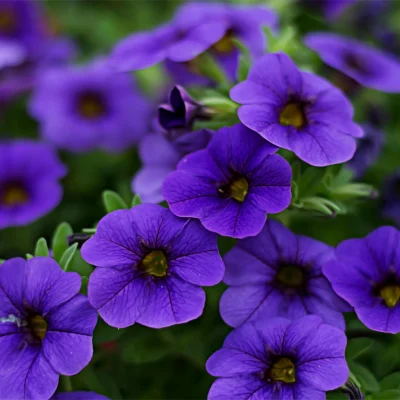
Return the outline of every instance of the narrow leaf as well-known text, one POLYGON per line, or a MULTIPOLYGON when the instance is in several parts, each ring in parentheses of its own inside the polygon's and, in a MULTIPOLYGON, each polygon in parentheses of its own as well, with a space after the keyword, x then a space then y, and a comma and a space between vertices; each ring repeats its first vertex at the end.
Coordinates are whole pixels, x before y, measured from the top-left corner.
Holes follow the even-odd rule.
POLYGON ((127 209, 128 207, 127 205, 121 197, 120 195, 115 192, 107 190, 103 192, 103 201, 105 208, 108 213, 119 209, 127 209))
POLYGON ((62 256, 60 261, 60 265, 64 271, 68 271, 68 269, 71 263, 73 257, 77 249, 78 245, 76 242, 75 244, 67 249, 62 256))
POLYGON ((60 262, 61 257, 68 247, 67 237, 73 233, 71 226, 66 222, 62 222, 64 223, 59 224, 55 232, 52 240, 52 244, 53 256, 56 261, 60 262))

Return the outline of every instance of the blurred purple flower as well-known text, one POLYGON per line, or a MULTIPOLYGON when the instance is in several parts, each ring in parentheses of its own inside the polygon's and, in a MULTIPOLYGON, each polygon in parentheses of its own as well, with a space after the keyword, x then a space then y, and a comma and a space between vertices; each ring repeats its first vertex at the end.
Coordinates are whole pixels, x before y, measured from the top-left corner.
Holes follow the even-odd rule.
POLYGON ((306 45, 317 53, 325 63, 345 74, 364 86, 385 92, 400 92, 400 60, 389 54, 351 38, 332 33, 318 32, 307 35, 304 39, 306 45))
MULTIPOLYGON (((275 33, 278 28, 278 17, 273 11, 266 7, 262 6, 251 6, 235 5, 220 3, 207 3, 194 3, 191 9, 196 10, 199 15, 203 15, 204 20, 226 20, 228 23, 224 36, 207 49, 216 60, 231 80, 235 81, 239 58, 239 52, 232 39, 237 39, 246 46, 253 61, 261 57, 266 51, 267 46, 265 33, 263 31, 263 27, 268 27, 275 33)), ((165 66, 168 72, 176 82, 184 85, 193 84, 203 85, 212 83, 202 75, 198 69, 196 59, 183 63, 177 63, 166 59, 165 66)))
POLYGON ((30 89, 35 85, 38 74, 50 67, 66 63, 75 55, 75 47, 70 40, 52 35, 39 2, 24 0, 1 0, 0 5, 0 51, 2 58, 0 64, 0 90, 2 94, 2 100, 6 101, 23 92, 30 89))
POLYGON ((383 146, 384 138, 383 132, 376 128, 371 124, 361 124, 365 135, 357 140, 357 149, 353 157, 346 165, 353 171, 356 178, 358 179, 362 177, 367 169, 375 163, 379 156, 381 152, 383 146))
POLYGON ((51 396, 51 400, 110 400, 105 396, 101 395, 94 392, 89 392, 81 391, 79 392, 68 392, 56 393, 52 398, 51 396))
POLYGON ((333 259, 324 265, 323 271, 331 283, 335 292, 353 306, 358 317, 369 329, 395 334, 400 332, 400 236, 399 231, 392 227, 382 227, 377 229, 364 238, 347 240, 340 243, 336 250, 337 259, 333 259))
POLYGON ((396 225, 400 227, 400 170, 398 170, 384 181, 382 192, 382 199, 383 201, 382 210, 384 217, 388 218, 394 221, 396 225))
POLYGON ((227 324, 236 327, 248 321, 254 321, 276 316, 294 319, 310 314, 319 315, 325 323, 332 324, 344 330, 345 326, 342 312, 352 310, 349 306, 334 293, 328 281, 322 273, 322 267, 326 261, 334 256, 334 249, 324 243, 308 237, 296 235, 277 221, 269 220, 263 229, 257 236, 238 241, 235 247, 225 255, 224 260, 226 267, 224 282, 230 286, 221 297, 220 308, 221 316, 227 324))
POLYGON ((353 122, 353 107, 341 91, 325 80, 313 74, 299 71, 294 63, 287 55, 281 53, 265 55, 253 65, 246 80, 233 87, 230 93, 232 99, 242 105, 237 112, 242 123, 259 134, 274 145, 294 152, 300 159, 314 166, 323 166, 345 162, 353 157, 356 147, 355 137, 361 137, 363 133, 360 127, 353 122))
POLYGON ((63 192, 59 180, 66 175, 66 169, 51 146, 41 143, 25 140, 19 140, 0 143, 0 229, 8 227, 25 225, 32 222, 46 214, 57 206, 61 200, 63 192))
POLYGON ((174 140, 167 140, 165 133, 150 134, 146 135, 139 143, 139 155, 142 162, 142 168, 138 171, 133 179, 131 184, 133 193, 138 194, 143 202, 152 203, 157 203, 163 201, 164 197, 162 193, 162 184, 169 173, 174 171, 179 161, 187 154, 206 147, 212 135, 211 131, 203 129, 195 132, 188 132, 174 140))
POLYGON ((356 3, 359 0, 302 0, 302 4, 303 3, 308 6, 309 5, 322 9, 323 12, 326 19, 331 20, 335 20, 341 16, 345 12, 347 8, 356 3))
POLYGON ((293 322, 283 318, 260 319, 257 323, 248 323, 236 329, 227 336, 221 349, 214 353, 208 360, 206 366, 208 372, 212 375, 218 377, 209 391, 208 400, 285 399, 305 399, 322 400, 326 398, 324 392, 338 388, 346 382, 349 372, 345 358, 346 337, 344 332, 334 327, 323 323, 319 316, 306 316, 293 322))
POLYGON ((56 390, 60 374, 65 375, 74 375, 81 371, 91 360, 93 352, 92 339, 93 331, 97 321, 97 313, 90 305, 86 297, 79 294, 82 279, 76 272, 65 273, 54 260, 48 257, 35 257, 27 261, 21 258, 13 258, 3 263, 0 269, 0 342, 2 350, 0 358, 1 373, 0 378, 0 397, 12 399, 48 399, 56 390))
POLYGON ((50 71, 42 76, 30 104, 30 112, 41 124, 41 133, 44 138, 62 149, 79 152, 88 151, 99 148, 110 151, 121 151, 135 144, 146 131, 150 109, 148 102, 138 92, 128 74, 121 74, 111 71, 101 60, 85 67, 79 67, 62 68, 50 71))
POLYGON ((224 265, 218 251, 216 235, 205 230, 198 221, 178 218, 167 209, 157 205, 141 204, 129 210, 117 210, 107 215, 99 222, 96 234, 82 246, 82 255, 85 260, 97 267, 90 277, 88 289, 90 302, 109 325, 120 328, 132 325, 136 322, 149 327, 158 328, 184 323, 197 318, 202 314, 206 296, 200 286, 211 286, 221 282, 224 271, 224 265))
POLYGON ((277 148, 264 140, 254 132, 240 124, 231 127, 222 128, 214 134, 207 148, 188 155, 180 161, 176 171, 172 172, 165 180, 163 184, 163 194, 172 212, 178 216, 198 218, 206 229, 221 235, 241 238, 258 234, 261 230, 267 217, 267 213, 279 213, 289 206, 291 199, 291 167, 281 156, 273 154, 277 148))

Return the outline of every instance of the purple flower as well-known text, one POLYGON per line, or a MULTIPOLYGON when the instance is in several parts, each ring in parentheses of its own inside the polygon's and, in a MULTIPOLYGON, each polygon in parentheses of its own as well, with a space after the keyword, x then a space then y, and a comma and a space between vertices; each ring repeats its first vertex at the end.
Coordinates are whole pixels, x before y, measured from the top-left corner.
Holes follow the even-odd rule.
POLYGON ((120 71, 126 72, 132 70, 143 69, 166 60, 170 60, 176 62, 188 62, 209 48, 223 38, 228 28, 228 21, 225 15, 220 13, 213 18, 209 18, 207 10, 209 6, 199 3, 189 3, 182 6, 177 12, 173 20, 169 23, 147 32, 136 33, 120 42, 114 50, 110 58, 110 63, 120 71))
POLYGON ((256 323, 248 323, 236 329, 227 336, 222 348, 213 354, 208 360, 206 366, 207 370, 210 374, 219 378, 213 384, 208 395, 208 400, 280 399, 290 400, 297 399, 306 399, 321 400, 325 399, 325 391, 336 389, 346 382, 349 372, 345 359, 346 336, 341 330, 326 324, 317 316, 307 316, 293 322, 283 318, 274 318, 261 320, 256 323))
POLYGON ((30 107, 30 113, 41 122, 41 132, 43 137, 61 148, 78 152, 87 151, 97 148, 112 151, 121 151, 136 143, 146 130, 149 107, 148 103, 136 90, 129 76, 124 74, 115 74, 106 67, 103 62, 99 61, 82 68, 67 68, 50 71, 42 76, 32 100, 30 107))
POLYGON ((46 25, 44 13, 38 2, 25 0, 1 0, 0 5, 0 51, 2 55, 0 65, 0 91, 2 95, 2 99, 9 100, 13 97, 29 89, 35 84, 38 74, 47 68, 62 64, 70 60, 75 54, 75 46, 67 39, 50 35, 50 28, 46 25))
MULTIPOLYGON (((227 20, 228 24, 224 36, 211 46, 208 51, 227 74, 231 80, 236 80, 236 75, 239 59, 239 52, 233 40, 236 39, 243 43, 249 51, 250 56, 253 61, 259 58, 266 52, 267 45, 262 27, 269 27, 276 32, 278 25, 278 16, 271 10, 266 7, 260 6, 251 6, 235 5, 220 3, 210 3, 209 2, 192 5, 192 9, 197 8, 199 14, 203 15, 203 18, 208 21, 222 19, 227 20)), ((168 60, 164 63, 169 74, 173 77, 174 81, 184 85, 193 84, 203 85, 212 83, 202 75, 197 63, 202 61, 194 59, 188 62, 178 63, 168 60)))
POLYGON ((197 318, 202 314, 205 301, 205 293, 199 286, 211 286, 220 282, 224 272, 224 265, 217 248, 216 235, 205 230, 198 221, 178 218, 167 209, 157 205, 143 204, 128 210, 117 210, 107 215, 100 221, 95 235, 82 246, 82 256, 88 262, 98 267, 90 276, 88 288, 89 301, 109 325, 120 328, 132 325, 136 322, 149 327, 159 328, 187 322, 197 318))
POLYGON ((361 138, 357 140, 357 149, 353 157, 346 165, 353 171, 356 178, 361 178, 369 167, 373 165, 378 158, 381 152, 383 145, 383 141, 384 137, 383 132, 376 128, 371 124, 367 123, 362 125, 365 135, 361 138))
POLYGON ((241 238, 255 235, 260 232, 265 223, 267 213, 279 213, 289 206, 291 199, 291 167, 281 156, 273 154, 277 149, 254 132, 240 124, 223 128, 214 134, 207 148, 191 154, 182 159, 175 170, 165 180, 163 184, 163 194, 173 213, 179 216, 198 218, 206 229, 227 236, 241 238))
POLYGON ((79 392, 69 392, 57 393, 50 399, 53 400, 109 400, 108 398, 102 395, 100 395, 94 392, 87 392, 81 391, 79 392))
POLYGON ((385 180, 382 191, 383 206, 382 209, 384 217, 388 218, 394 221, 396 225, 400 227, 400 170, 398 170, 387 179, 385 180))
POLYGON ((221 297, 220 306, 220 313, 226 323, 235 327, 247 322, 276 316, 294 319, 310 314, 319 315, 325 323, 332 324, 344 330, 345 324, 341 312, 350 310, 346 303, 334 293, 328 281, 322 273, 322 267, 325 262, 334 256, 334 249, 324 243, 308 237, 296 235, 277 221, 269 220, 263 229, 257 236, 238 241, 235 247, 225 255, 224 260, 226 267, 224 282, 230 286, 221 297))
POLYGON ((277 146, 294 152, 300 159, 314 166, 323 166, 345 162, 352 158, 356 148, 356 143, 354 137, 362 137, 362 129, 352 121, 353 115, 353 108, 342 92, 323 79, 310 73, 299 71, 291 59, 283 53, 266 55, 253 65, 246 81, 240 83, 231 89, 231 98, 243 105, 238 109, 238 115, 241 122, 258 133, 267 140, 277 146))
POLYGON ((164 134, 147 134, 139 143, 139 153, 143 166, 137 173, 132 181, 132 191, 140 196, 143 202, 156 203, 163 201, 164 197, 162 193, 162 184, 169 173, 175 170, 177 163, 188 153, 204 148, 208 143, 211 137, 211 132, 204 129, 199 131, 189 132, 179 137, 175 140, 168 140, 164 134))
POLYGON ((0 229, 8 227, 25 225, 34 221, 49 212, 57 206, 61 200, 63 191, 59 181, 66 173, 66 168, 59 160, 53 148, 46 144, 25 140, 20 140, 0 143, 0 229))
POLYGON ((400 92, 400 61, 393 56, 380 50, 348 37, 330 33, 319 32, 307 35, 304 40, 305 44, 319 55, 325 63, 345 74, 364 86, 385 92, 400 92))
POLYGON ((378 331, 392 333, 400 333, 400 236, 399 231, 392 227, 380 227, 362 239, 351 239, 340 243, 336 250, 336 257, 324 265, 323 271, 331 283, 335 292, 353 306, 358 317, 368 328, 378 331))
MULTIPOLYGON (((349 7, 359 0, 301 0, 306 5, 311 5, 315 7, 321 8, 324 14, 325 18, 332 21, 340 17, 345 11, 349 7)), ((364 6, 368 7, 367 5, 364 6)))
POLYGON ((175 139, 180 136, 187 133, 188 131, 192 131, 193 125, 196 119, 206 119, 209 115, 209 113, 205 106, 197 102, 192 98, 188 94, 182 87, 176 85, 171 91, 169 95, 169 104, 161 104, 158 108, 158 122, 161 128, 165 130, 166 134, 169 139, 175 139))
POLYGON ((85 296, 79 294, 81 279, 77 272, 65 273, 54 260, 48 257, 36 257, 26 261, 21 258, 14 258, 2 264, 0 271, 0 337, 2 352, 0 358, 0 397, 12 399, 48 399, 56 391, 59 375, 74 375, 83 369, 91 360, 93 352, 92 339, 93 331, 97 321, 97 315, 85 296))

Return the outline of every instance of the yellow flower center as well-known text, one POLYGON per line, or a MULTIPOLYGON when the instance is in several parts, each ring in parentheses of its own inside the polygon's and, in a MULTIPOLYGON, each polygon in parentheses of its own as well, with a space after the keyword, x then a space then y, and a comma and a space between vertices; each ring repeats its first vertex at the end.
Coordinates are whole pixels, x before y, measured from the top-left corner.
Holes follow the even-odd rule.
POLYGON ((218 192, 226 196, 234 199, 240 202, 243 202, 248 192, 248 183, 246 179, 242 177, 233 181, 229 184, 223 186, 218 189, 218 192))
POLYGON ((43 340, 46 334, 47 330, 47 323, 42 316, 38 315, 29 318, 28 321, 28 327, 32 334, 37 338, 43 340))
POLYGON ((235 49, 235 45, 233 41, 233 37, 232 32, 228 31, 220 40, 211 47, 211 50, 217 53, 221 54, 225 54, 229 53, 235 49))
POLYGON ((306 120, 301 104, 291 102, 286 105, 280 113, 279 117, 279 121, 281 125, 286 126, 292 126, 296 128, 300 128, 304 126, 306 122, 306 120))
POLYGON ((296 379, 295 378, 295 367, 293 363, 290 359, 283 357, 273 364, 269 372, 269 377, 274 381, 282 381, 288 383, 294 383, 296 379))
POLYGON ((78 104, 78 109, 80 114, 84 117, 88 119, 95 119, 105 114, 106 110, 103 102, 100 96, 94 93, 88 93, 80 96, 78 104))
POLYGON ((144 257, 139 266, 143 271, 151 275, 158 277, 164 277, 167 272, 168 266, 166 258, 163 252, 158 250, 153 250, 148 254, 144 257))
POLYGON ((0 10, 0 32, 5 33, 11 33, 14 29, 16 25, 16 22, 14 14, 11 10, 0 10))
POLYGON ((283 266, 279 271, 277 275, 277 279, 278 281, 286 286, 295 288, 298 287, 302 286, 304 282, 304 273, 302 269, 296 266, 283 266))
POLYGON ((27 202, 28 200, 28 195, 25 189, 20 185, 16 184, 12 184, 12 185, 7 186, 1 195, 0 199, 0 203, 3 205, 10 207, 23 204, 27 202))
POLYGON ((384 301, 387 307, 391 308, 397 305, 398 302, 400 298, 400 286, 396 285, 390 285, 383 287, 380 291, 380 296, 384 301))

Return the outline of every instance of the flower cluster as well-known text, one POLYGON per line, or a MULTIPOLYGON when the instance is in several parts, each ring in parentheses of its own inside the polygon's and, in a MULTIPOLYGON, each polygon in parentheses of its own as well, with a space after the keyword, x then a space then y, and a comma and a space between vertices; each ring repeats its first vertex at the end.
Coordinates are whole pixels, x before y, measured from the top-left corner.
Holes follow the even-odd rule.
MULTIPOLYGON (((383 343, 373 342, 376 336, 389 343, 389 354, 398 344, 382 334, 400 334, 400 230, 381 224, 377 205, 364 210, 360 200, 371 201, 376 193, 369 174, 389 146, 389 156, 398 161, 398 148, 379 112, 391 114, 384 95, 376 102, 363 87, 389 93, 400 93, 400 61, 394 56, 339 33, 308 32, 300 43, 292 26, 278 26, 278 15, 286 13, 279 4, 274 12, 267 7, 191 1, 179 7, 170 21, 149 31, 136 32, 117 42, 109 54, 103 54, 84 64, 72 64, 72 42, 50 32, 40 5, 28 0, 0 0, 0 106, 9 106, 16 95, 31 89, 27 106, 29 126, 36 126, 39 140, 9 139, 0 141, 0 227, 26 257, 9 258, 12 251, 4 250, 0 264, 0 399, 106 400, 104 395, 133 397, 126 387, 109 379, 108 374, 128 375, 126 364, 150 363, 171 355, 206 369, 217 380, 206 388, 209 400, 322 400, 330 390, 352 398, 400 398, 398 379, 383 377, 384 357, 375 369, 381 383, 357 359, 374 363, 368 353, 369 346, 378 354, 383 343), (41 233, 33 254, 25 253, 33 238, 21 239, 4 228, 27 226, 54 210, 54 219, 66 216, 78 231, 65 222, 58 226, 48 247, 49 230, 38 223, 34 228, 41 233), (97 212, 96 200, 82 195, 110 184, 121 189, 121 195, 109 190, 102 192, 106 215, 97 212), (92 228, 78 225, 83 212, 75 204, 85 205, 92 228), (114 174, 113 164, 123 163, 123 178, 114 174), (71 171, 65 186, 65 202, 60 182, 71 171), (134 198, 127 204, 129 177, 134 198), (132 77, 130 72, 155 68, 132 77), (348 90, 343 78, 358 90, 348 90), (109 173, 103 180, 100 166, 109 173), (161 73, 160 83, 152 78, 161 73), (75 195, 78 203, 68 202, 75 195)), ((399 171, 383 187, 383 215, 400 223, 399 171)), ((330 26, 346 11, 354 10, 356 0, 308 2, 322 8, 330 26)), ((134 398, 161 397, 158 387, 134 398)), ((382 164, 375 176, 389 170, 382 164)))

